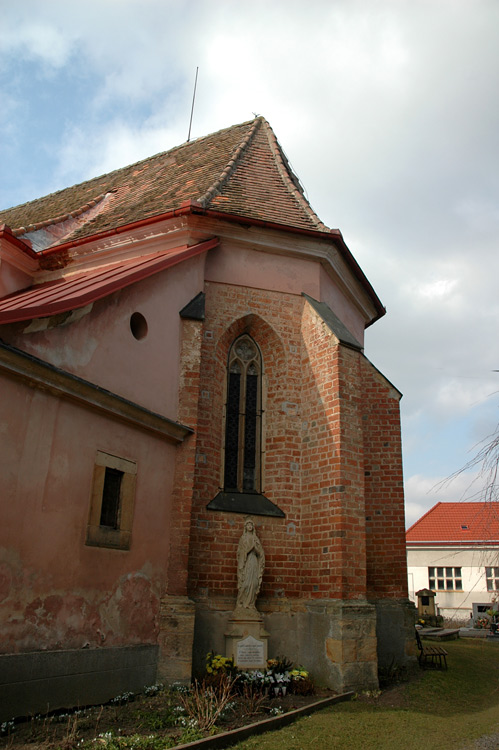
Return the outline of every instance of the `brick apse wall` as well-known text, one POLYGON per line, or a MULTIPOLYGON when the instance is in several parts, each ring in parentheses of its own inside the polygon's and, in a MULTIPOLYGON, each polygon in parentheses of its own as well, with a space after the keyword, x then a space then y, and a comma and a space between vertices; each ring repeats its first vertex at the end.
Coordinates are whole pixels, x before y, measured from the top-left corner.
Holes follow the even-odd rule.
MULTIPOLYGON (((277 641, 270 640, 270 650, 285 633, 292 657, 298 661, 305 646, 294 617, 315 602, 377 603, 379 599, 397 605, 406 595, 403 501, 398 393, 357 350, 341 345, 329 327, 302 296, 213 283, 206 284, 206 319, 201 327, 201 365, 197 385, 198 406, 194 466, 187 593, 197 604, 203 626, 196 629, 195 662, 200 666, 203 654, 211 648, 223 651, 223 627, 234 606, 237 589, 236 551, 243 524, 243 515, 206 509, 221 488, 224 400, 228 351, 235 338, 245 332, 253 338, 261 350, 263 365, 263 494, 283 511, 286 517, 254 516, 265 552, 266 565, 257 606, 269 623, 276 613, 287 617, 287 626, 275 626, 277 641)), ((371 615, 365 610, 362 616, 367 621, 371 615)), ((378 640, 384 635, 378 626, 378 640)))

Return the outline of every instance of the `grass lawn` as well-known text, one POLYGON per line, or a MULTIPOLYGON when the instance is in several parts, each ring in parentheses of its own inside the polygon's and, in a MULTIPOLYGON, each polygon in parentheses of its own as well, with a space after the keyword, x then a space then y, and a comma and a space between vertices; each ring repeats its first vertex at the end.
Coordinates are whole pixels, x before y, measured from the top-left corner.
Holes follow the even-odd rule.
POLYGON ((385 691, 378 697, 360 696, 354 701, 342 703, 303 719, 284 729, 253 738, 234 746, 239 750, 308 750, 351 750, 358 747, 363 749, 404 750, 457 750, 482 735, 499 731, 499 644, 482 640, 462 639, 445 643, 448 653, 448 671, 422 670, 419 678, 385 691))

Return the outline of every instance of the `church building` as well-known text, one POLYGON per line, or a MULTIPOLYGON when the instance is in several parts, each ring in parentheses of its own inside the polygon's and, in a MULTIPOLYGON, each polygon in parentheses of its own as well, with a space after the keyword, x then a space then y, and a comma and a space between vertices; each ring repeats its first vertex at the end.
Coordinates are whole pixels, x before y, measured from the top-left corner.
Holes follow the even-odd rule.
POLYGON ((0 719, 63 706, 98 702, 157 681, 188 680, 202 671, 207 651, 226 652, 238 591, 238 543, 246 526, 258 536, 265 560, 256 605, 270 656, 282 655, 307 668, 316 682, 340 692, 376 687, 378 669, 411 660, 413 614, 407 591, 399 392, 364 355, 364 331, 386 311, 337 229, 328 229, 313 211, 268 122, 260 116, 118 170, 0 213, 0 624, 0 719))

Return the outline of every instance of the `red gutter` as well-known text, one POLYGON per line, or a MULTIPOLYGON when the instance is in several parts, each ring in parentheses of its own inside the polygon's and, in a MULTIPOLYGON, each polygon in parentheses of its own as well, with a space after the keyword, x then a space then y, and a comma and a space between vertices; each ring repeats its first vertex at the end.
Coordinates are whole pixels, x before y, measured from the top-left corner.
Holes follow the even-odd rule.
POLYGON ((31 247, 14 235, 14 234, 9 226, 5 224, 0 224, 0 239, 6 239, 10 243, 18 248, 24 252, 32 258, 37 258, 38 254, 31 247))
POLYGON ((9 296, 0 301, 0 324, 19 322, 44 317, 48 317, 78 309, 97 301, 138 281, 143 280, 165 269, 210 250, 219 244, 218 237, 190 246, 181 246, 162 255, 149 257, 131 265, 106 266, 93 273, 32 287, 9 296))
POLYGON ((78 239, 69 241, 56 246, 48 248, 38 253, 37 256, 45 257, 88 243, 88 242, 98 240, 126 232, 161 221, 184 215, 188 215, 192 213, 190 205, 192 201, 188 201, 189 205, 185 207, 183 203, 180 208, 171 210, 167 212, 123 225, 118 227, 78 239))

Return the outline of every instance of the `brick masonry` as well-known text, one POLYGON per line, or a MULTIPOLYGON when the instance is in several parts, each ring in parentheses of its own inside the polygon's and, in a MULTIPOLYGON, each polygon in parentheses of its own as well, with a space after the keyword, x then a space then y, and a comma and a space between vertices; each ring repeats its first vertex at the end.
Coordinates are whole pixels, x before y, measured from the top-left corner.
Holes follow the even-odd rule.
MULTIPOLYGON (((211 283, 207 287, 207 312, 201 346, 201 371, 196 375, 198 406, 188 590, 192 596, 236 596, 235 554, 242 521, 236 514, 209 511, 205 508, 221 488, 224 394, 228 350, 235 337, 247 332, 261 348, 265 371, 264 464, 263 493, 286 513, 286 519, 260 517, 257 522, 267 558, 261 597, 270 601, 284 597, 356 599, 381 596, 406 597, 403 497, 398 393, 360 352, 340 345, 330 329, 302 297, 211 283)), ((188 450, 192 453, 194 441, 191 437, 188 450)), ((183 388, 197 392, 192 384, 183 388)))
MULTIPOLYGON (((394 601, 406 597, 403 497, 398 393, 358 350, 341 345, 333 332, 302 296, 216 283, 206 283, 206 318, 200 331, 201 367, 185 379, 180 404, 191 403, 197 395, 196 436, 181 448, 188 456, 188 469, 182 469, 181 480, 192 475, 192 505, 187 590, 177 580, 175 594, 188 594, 204 611, 231 612, 237 591, 236 550, 244 518, 238 514, 210 510, 206 507, 222 487, 224 393, 228 351, 235 338, 243 333, 251 335, 261 349, 264 367, 263 390, 263 493, 285 513, 285 518, 256 517, 257 531, 265 549, 266 565, 258 607, 268 617, 280 612, 304 612, 313 601, 363 602, 389 598, 394 601)), ((188 496, 185 482, 179 481, 179 498, 184 495, 182 535, 186 535, 188 496)), ((346 653, 348 649, 335 645, 332 654, 346 653)), ((193 425, 184 408, 182 419, 193 425)), ((372 659, 368 671, 372 676, 372 659)))

